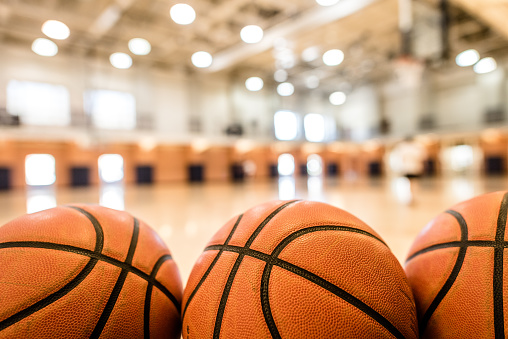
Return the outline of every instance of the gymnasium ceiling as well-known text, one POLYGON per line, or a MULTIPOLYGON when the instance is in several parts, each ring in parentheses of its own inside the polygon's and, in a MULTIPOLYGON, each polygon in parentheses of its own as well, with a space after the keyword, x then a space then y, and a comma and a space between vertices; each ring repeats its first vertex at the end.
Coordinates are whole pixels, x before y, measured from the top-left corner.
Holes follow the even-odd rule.
MULTIPOLYGON (((400 52, 400 34, 398 30, 398 0, 343 0, 333 7, 321 7, 312 0, 86 0, 0 0, 0 45, 11 44, 29 48, 33 40, 42 36, 41 25, 45 20, 54 19, 62 21, 71 28, 70 39, 57 42, 61 53, 107 59, 112 52, 128 52, 127 43, 133 37, 147 38, 152 45, 152 52, 147 56, 133 56, 134 64, 145 64, 164 69, 180 69, 196 72, 190 61, 191 54, 199 50, 209 51, 215 58, 211 68, 201 72, 226 72, 243 76, 247 74, 260 75, 270 78, 276 68, 276 58, 279 52, 291 51, 295 58, 295 66, 288 70, 296 85, 302 85, 305 78, 313 74, 321 79, 324 86, 337 86, 338 82, 353 84, 385 78, 391 74, 390 63, 400 52), (332 48, 342 49, 346 54, 344 63, 335 67, 324 66, 320 59, 312 62, 303 62, 300 57, 302 50, 315 45, 322 52, 332 48), (170 6, 184 1, 195 8, 197 16, 195 22, 187 26, 176 25, 169 15, 170 6), (248 45, 240 40, 239 32, 246 24, 257 24, 266 31, 262 43, 248 45)), ((451 25, 450 30, 450 57, 467 48, 477 48, 481 54, 505 55, 508 50, 508 24, 508 0, 450 0, 451 25)), ((439 13, 439 0, 414 0, 415 7, 427 9, 422 21, 434 27, 440 24, 427 13, 439 13)))

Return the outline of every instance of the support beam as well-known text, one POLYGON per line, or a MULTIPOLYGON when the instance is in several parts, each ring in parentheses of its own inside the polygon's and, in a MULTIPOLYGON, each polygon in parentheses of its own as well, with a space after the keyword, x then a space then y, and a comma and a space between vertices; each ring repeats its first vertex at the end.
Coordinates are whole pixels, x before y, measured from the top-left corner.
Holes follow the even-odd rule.
POLYGON ((356 12, 377 1, 378 0, 344 0, 333 6, 314 8, 304 13, 296 18, 292 18, 273 27, 265 31, 263 40, 259 43, 250 45, 243 42, 214 55, 214 61, 211 67, 206 70, 210 72, 217 72, 233 66, 248 58, 261 53, 273 47, 275 41, 280 38, 290 38, 295 36, 299 33, 322 26, 348 16, 356 12))

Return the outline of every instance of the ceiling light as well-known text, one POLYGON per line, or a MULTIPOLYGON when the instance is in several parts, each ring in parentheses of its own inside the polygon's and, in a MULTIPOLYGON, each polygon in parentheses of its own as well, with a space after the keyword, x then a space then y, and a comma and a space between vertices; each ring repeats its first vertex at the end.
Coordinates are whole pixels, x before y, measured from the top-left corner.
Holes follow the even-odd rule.
POLYGON ((457 65, 462 67, 471 66, 478 62, 480 58, 479 54, 476 50, 472 49, 470 49, 462 52, 456 56, 456 63, 457 65))
POLYGON ((244 42, 249 43, 257 43, 262 40, 263 36, 263 32, 262 28, 256 25, 250 25, 243 27, 240 33, 241 38, 244 42))
POLYGON ((329 100, 331 104, 336 105, 336 106, 344 104, 346 101, 346 94, 343 92, 334 92, 329 96, 329 100))
POLYGON ((47 20, 42 26, 42 32, 47 36, 53 39, 62 40, 64 40, 68 38, 70 34, 70 31, 67 25, 59 21, 53 20, 47 20))
POLYGON ((195 21, 196 15, 196 14, 194 10, 190 5, 184 4, 176 4, 170 8, 170 15, 173 21, 178 24, 182 25, 186 25, 190 24, 195 21))
POLYGON ((138 55, 146 55, 150 53, 151 51, 151 45, 147 40, 140 38, 134 38, 129 41, 128 45, 129 49, 133 54, 138 55))
POLYGON ((291 96, 294 92, 294 87, 291 83, 285 82, 280 84, 279 84, 277 88, 277 93, 281 96, 291 96))
POLYGON ((318 77, 315 75, 311 75, 305 79, 305 86, 310 89, 314 89, 318 87, 319 87, 320 81, 319 77, 318 77))
POLYGON ((127 69, 131 67, 132 65, 132 59, 128 54, 117 52, 119 53, 114 53, 110 55, 110 61, 112 65, 116 68, 121 69, 127 69))
POLYGON ((251 77, 247 79, 245 83, 246 88, 250 91, 258 91, 262 89, 264 84, 263 80, 261 78, 257 77, 251 77))
POLYGON ((324 53, 323 57, 323 61, 326 65, 331 66, 336 66, 342 63, 344 59, 344 54, 341 50, 337 49, 333 49, 324 53))
POLYGON ((303 61, 307 62, 311 62, 317 59, 319 56, 320 51, 318 47, 316 46, 311 46, 313 47, 309 47, 302 51, 301 56, 303 61))
POLYGON ((274 80, 278 82, 285 82, 288 78, 288 72, 283 69, 278 69, 280 70, 275 71, 274 76, 274 80))
POLYGON ((482 59, 475 64, 473 69, 476 73, 481 74, 488 73, 493 71, 497 68, 497 64, 494 58, 490 57, 488 57, 482 59))
POLYGON ((39 55, 44 56, 55 56, 58 52, 58 47, 53 41, 43 38, 38 38, 33 42, 32 47, 32 51, 39 55))
POLYGON ((210 66, 211 66, 213 59, 210 53, 204 51, 200 51, 195 53, 194 53, 191 58, 193 65, 199 68, 206 68, 210 66))
POLYGON ((322 6, 331 6, 336 4, 340 1, 338 0, 316 0, 317 3, 322 6))

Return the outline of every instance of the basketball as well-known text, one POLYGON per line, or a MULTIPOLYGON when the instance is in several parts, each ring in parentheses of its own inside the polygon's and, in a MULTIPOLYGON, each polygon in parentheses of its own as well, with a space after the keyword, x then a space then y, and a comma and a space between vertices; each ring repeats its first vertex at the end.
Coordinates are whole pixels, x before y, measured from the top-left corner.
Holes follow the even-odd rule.
POLYGON ((381 238, 367 225, 347 212, 324 203, 304 201, 274 201, 253 208, 227 222, 212 238, 194 266, 185 289, 182 305, 183 335, 185 339, 200 338, 417 338, 417 322, 413 297, 402 267, 381 238))
POLYGON ((68 205, 20 217, 0 227, 0 338, 180 338, 180 307, 182 287, 177 267, 163 242, 150 227, 127 213, 92 205, 68 205))
POLYGON ((410 249, 405 268, 415 299, 418 313, 420 335, 424 338, 505 338, 505 328, 508 323, 504 311, 504 306, 508 300, 504 291, 507 283, 504 265, 507 261, 504 255, 507 244, 505 239, 508 202, 508 192, 496 192, 483 195, 458 204, 435 218, 422 230, 410 249))

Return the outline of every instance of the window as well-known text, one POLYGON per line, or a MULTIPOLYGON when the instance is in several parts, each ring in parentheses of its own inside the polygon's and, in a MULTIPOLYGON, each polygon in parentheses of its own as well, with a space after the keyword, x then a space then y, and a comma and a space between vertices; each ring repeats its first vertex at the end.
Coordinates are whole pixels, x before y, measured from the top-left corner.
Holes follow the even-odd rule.
POLYGON ((311 176, 319 176, 322 174, 323 168, 322 158, 318 155, 314 154, 308 156, 307 163, 307 173, 311 176))
POLYGON ((333 140, 335 137, 335 122, 333 118, 314 113, 310 113, 305 116, 304 121, 304 127, 305 137, 308 141, 313 142, 323 142, 333 140))
POLYGON ((27 185, 32 186, 44 186, 51 185, 56 182, 55 159, 52 155, 48 154, 31 154, 26 156, 25 161, 25 180, 27 185))
POLYGON ((118 154, 103 154, 98 158, 99 175, 101 180, 106 183, 111 183, 118 182, 122 180, 124 176, 124 164, 123 157, 118 154))
POLYGON ((85 95, 85 111, 90 115, 91 115, 94 126, 104 129, 134 129, 136 126, 136 100, 132 94, 124 92, 105 90, 93 90, 87 92, 85 95))
POLYGON ((296 139, 298 132, 298 121, 297 116, 293 112, 287 111, 277 111, 274 117, 275 135, 278 140, 288 141, 296 139))
POLYGON ((7 111, 12 115, 18 115, 22 123, 28 125, 53 125, 62 126, 69 125, 71 120, 70 111, 70 97, 68 89, 65 86, 34 82, 11 80, 7 86, 7 111))
POLYGON ((294 174, 295 168, 295 164, 294 157, 290 154, 283 154, 279 156, 278 161, 278 169, 279 175, 284 176, 290 176, 294 174))

